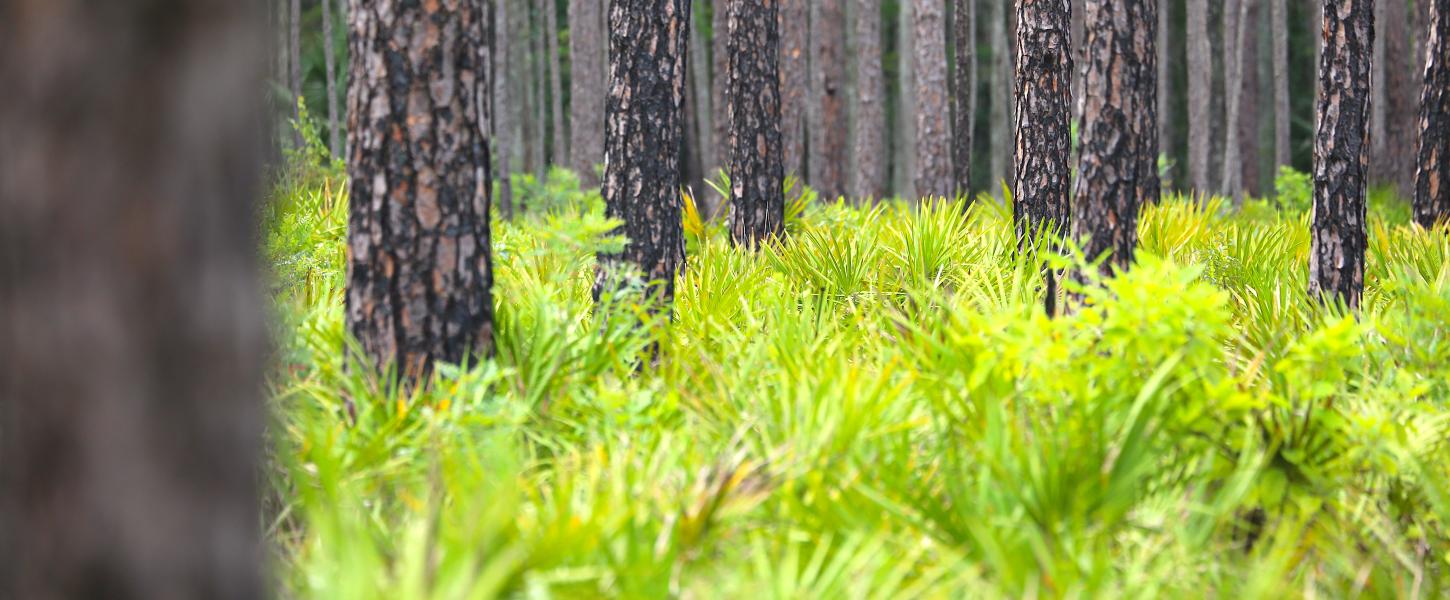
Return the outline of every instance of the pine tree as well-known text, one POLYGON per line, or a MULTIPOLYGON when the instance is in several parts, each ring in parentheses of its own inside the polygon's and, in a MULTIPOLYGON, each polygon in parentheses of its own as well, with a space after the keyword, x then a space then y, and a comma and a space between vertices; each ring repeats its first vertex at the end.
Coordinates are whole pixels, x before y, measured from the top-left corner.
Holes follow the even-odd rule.
POLYGON ((568 13, 571 66, 570 123, 570 164, 586 188, 599 184, 595 166, 604 163, 604 126, 606 57, 607 53, 604 34, 604 16, 601 10, 601 0, 571 0, 568 13))
POLYGON ((807 159, 808 109, 811 81, 810 76, 810 13, 808 0, 780 0, 779 17, 782 40, 780 67, 782 102, 782 126, 784 162, 786 173, 805 178, 808 174, 807 159))
POLYGON ((773 0, 728 0, 727 35, 728 68, 726 89, 730 124, 731 238, 736 245, 755 248, 767 240, 783 233, 784 209, 783 186, 784 174, 780 118, 779 37, 778 6, 773 0))
POLYGON ((1188 0, 1187 5, 1187 29, 1188 109, 1188 176, 1189 186, 1198 192, 1205 193, 1211 191, 1210 168, 1210 155, 1212 144, 1212 124, 1213 120, 1212 101, 1212 52, 1208 35, 1207 0, 1188 0))
POLYGON ((1083 118, 1081 128, 1081 159, 1073 215, 1075 231, 1089 260, 1111 253, 1103 268, 1107 275, 1113 267, 1124 270, 1131 264, 1137 241, 1137 224, 1140 207, 1157 199, 1158 188, 1156 166, 1157 146, 1156 91, 1157 0, 1087 0, 1085 7, 1085 46, 1083 118))
MULTIPOLYGON (((1019 247, 1041 247, 1042 236, 1053 237, 1066 231, 1069 224, 1069 199, 1071 176, 1069 164, 1071 135, 1069 122, 1072 103, 1070 90, 1072 65, 1068 0, 1019 0, 1017 7, 1015 109, 1014 196, 1013 212, 1019 247)), ((1046 307, 1049 314, 1056 313, 1056 276, 1049 272, 1046 289, 1046 307)))
POLYGON ((956 64, 954 72, 953 119, 952 134, 953 194, 971 203, 972 150, 974 141, 974 124, 976 109, 977 65, 975 29, 975 0, 954 0, 954 9, 952 17, 952 34, 956 64))
POLYGON ((1425 44, 1425 65, 1419 114, 1419 139, 1413 210, 1416 222, 1427 228, 1450 219, 1450 0, 1428 0, 1428 34, 1425 44))
POLYGON ((884 81, 881 45, 881 11, 880 0, 857 0, 853 9, 856 28, 857 46, 855 52, 856 78, 856 98, 851 195, 862 200, 884 197, 887 178, 886 157, 889 152, 886 129, 886 113, 887 89, 884 81))
POLYGON ((929 198, 948 197, 952 192, 952 159, 950 105, 948 99, 946 41, 946 27, 943 0, 913 0, 913 47, 916 94, 916 142, 913 180, 916 195, 929 198))
POLYGON ((0 169, 0 407, 0 598, 186 598, 243 599, 268 597, 261 515, 266 317, 256 243, 261 186, 259 160, 267 129, 258 91, 264 69, 263 3, 228 0, 45 0, 39 3, 6 3, 0 15, 0 169))
POLYGON ((819 192, 823 200, 833 201, 845 193, 845 168, 847 164, 847 137, 848 129, 845 84, 845 27, 844 0, 819 0, 814 2, 810 24, 810 43, 813 50, 811 70, 813 78, 811 88, 812 98, 810 108, 813 114, 810 120, 809 157, 810 182, 819 192))
POLYGON ((619 232, 629 239, 622 252, 601 254, 594 290, 596 300, 622 284, 651 283, 650 297, 661 305, 672 301, 675 276, 685 261, 681 213, 680 143, 683 133, 682 110, 691 3, 687 0, 609 0, 610 47, 605 136, 606 168, 603 185, 607 216, 623 222, 619 232))
POLYGON ((456 364, 489 356, 493 349, 489 212, 492 192, 488 104, 491 59, 486 42, 489 22, 481 3, 434 4, 398 4, 385 0, 355 0, 349 15, 350 72, 348 100, 351 193, 348 237, 350 250, 345 314, 349 331, 376 366, 394 364, 410 379, 427 373, 435 362, 456 364))
POLYGON ((1368 126, 1372 51, 1374 45, 1373 0, 1323 0, 1323 46, 1319 69, 1320 93, 1318 101, 1318 122, 1315 141, 1314 188, 1309 290, 1310 295, 1327 302, 1339 302, 1350 308, 1359 308, 1363 292, 1366 243, 1366 197, 1369 138, 1368 126))

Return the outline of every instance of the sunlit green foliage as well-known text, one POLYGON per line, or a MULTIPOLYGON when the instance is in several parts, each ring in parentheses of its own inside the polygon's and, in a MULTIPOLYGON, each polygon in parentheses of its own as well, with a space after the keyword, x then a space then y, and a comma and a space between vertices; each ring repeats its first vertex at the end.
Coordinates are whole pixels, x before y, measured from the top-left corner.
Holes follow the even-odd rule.
POLYGON ((1450 235, 1414 229, 1395 211, 1374 207, 1365 309, 1357 318, 1314 307, 1305 293, 1308 241, 1304 204, 1251 202, 1237 215, 1223 201, 1172 197, 1144 212, 1138 262, 1129 273, 1074 289, 1083 298, 1065 318, 1044 317, 1036 260, 1016 255, 1009 210, 985 196, 972 204, 813 205, 793 221, 790 239, 756 253, 732 249, 722 230, 697 219, 671 322, 652 322, 625 297, 600 310, 590 299, 594 251, 613 243, 596 194, 579 193, 566 172, 542 182, 516 178, 524 216, 494 224, 498 358, 469 371, 442 367, 425 386, 404 391, 347 358, 341 306, 346 204, 341 176, 330 166, 283 175, 268 213, 265 251, 274 269, 279 348, 270 382, 275 419, 268 524, 284 596, 329 598, 656 597, 788 598, 1039 597, 1435 597, 1450 592, 1450 455, 1450 235))

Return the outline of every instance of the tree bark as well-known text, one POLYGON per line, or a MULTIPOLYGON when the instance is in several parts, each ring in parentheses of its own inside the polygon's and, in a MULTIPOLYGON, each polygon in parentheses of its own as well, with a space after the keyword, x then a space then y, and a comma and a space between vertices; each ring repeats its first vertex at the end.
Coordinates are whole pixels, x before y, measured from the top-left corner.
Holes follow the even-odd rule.
POLYGON ((530 48, 530 78, 534 101, 532 105, 534 112, 532 122, 534 129, 532 134, 535 138, 533 163, 535 175, 540 181, 544 180, 553 161, 550 154, 549 87, 547 46, 544 38, 546 25, 542 2, 531 2, 529 38, 530 48))
POLYGON ((807 0, 780 0, 779 16, 782 39, 781 59, 782 125, 784 162, 786 173, 804 178, 808 176, 807 127, 811 80, 809 76, 810 70, 810 12, 807 0))
POLYGON ((1425 43, 1425 54, 1418 128, 1419 136, 1416 179, 1413 209, 1416 222, 1427 228, 1450 219, 1450 155, 1450 0, 1429 0, 1428 37, 1425 43))
POLYGON ((1157 0, 1086 0, 1084 17, 1086 40, 1085 47, 1083 119, 1081 127, 1081 158, 1073 217, 1075 232, 1089 261, 1109 253, 1102 267, 1105 276, 1115 268, 1125 271, 1132 262, 1137 239, 1137 224, 1140 207, 1157 198, 1156 76, 1157 0))
POLYGON ((732 242, 738 246, 756 249, 768 240, 783 235, 784 207, 783 186, 784 172, 780 121, 779 34, 778 5, 772 0, 728 0, 727 32, 728 74, 727 93, 731 126, 731 204, 730 227, 732 242))
POLYGON ((913 50, 917 108, 914 180, 915 191, 918 196, 928 198, 950 197, 952 191, 952 156, 950 110, 947 94, 946 24, 942 0, 913 0, 913 50))
MULTIPOLYGON (((712 88, 711 54, 707 45, 709 38, 700 34, 705 15, 698 12, 693 15, 691 22, 695 26, 690 41, 690 76, 693 101, 695 134, 703 174, 707 178, 713 177, 722 166, 714 135, 715 130, 716 112, 713 101, 715 97, 712 88)), ((714 0, 719 6, 714 8, 725 11, 724 3, 729 0, 714 0)), ((701 196, 705 195, 706 190, 698 190, 701 196)), ((722 77, 724 70, 717 70, 722 77)), ((719 97, 724 103, 724 96, 719 97)))
POLYGON ((332 9, 333 0, 321 0, 323 21, 323 39, 326 81, 327 108, 329 139, 329 149, 332 157, 343 157, 342 140, 342 134, 338 118, 339 112, 336 90, 336 59, 335 54, 332 9))
POLYGON ((890 150, 886 141, 886 89, 883 72, 881 44, 881 9, 879 0, 857 0, 854 12, 857 42, 855 53, 857 100, 853 147, 854 165, 850 194, 861 200, 877 199, 885 195, 887 174, 885 158, 890 150))
MULTIPOLYGON (((1179 3, 1175 0, 1157 0, 1156 78, 1157 84, 1157 102, 1156 111, 1158 131, 1157 153, 1174 156, 1176 147, 1176 122, 1173 106, 1173 76, 1172 66, 1177 58, 1172 51, 1170 42, 1173 7, 1179 3)), ((1174 168, 1172 178, 1178 177, 1177 173, 1180 169, 1174 168)), ((1159 197, 1155 194, 1150 201, 1157 202, 1159 197)))
POLYGON ((492 73, 499 75, 490 79, 491 87, 494 95, 491 110, 490 132, 495 143, 492 153, 495 162, 492 168, 498 183, 498 205, 501 218, 509 221, 513 215, 512 172, 517 122, 514 118, 516 108, 513 99, 513 88, 510 68, 513 46, 509 41, 510 7, 512 0, 493 0, 493 26, 490 42, 492 61, 492 73))
POLYGON ((1392 184, 1399 195, 1404 198, 1412 197, 1414 186, 1414 172, 1415 122, 1417 118, 1416 93, 1412 86, 1410 35, 1408 28, 1408 8, 1406 0, 1384 0, 1384 26, 1377 35, 1384 40, 1385 89, 1386 93, 1385 114, 1385 129, 1371 133, 1385 138, 1384 167, 1381 172, 1386 182, 1392 184))
MULTIPOLYGON (((728 22, 729 4, 734 0, 711 0, 712 38, 702 39, 697 45, 702 48, 709 42, 710 52, 709 57, 712 63, 710 74, 714 98, 719 98, 721 102, 727 103, 729 79, 728 33, 728 22)), ((709 114, 709 122, 712 128, 712 138, 723 144, 730 138, 732 125, 728 111, 722 108, 709 114)))
POLYGON ((593 187, 599 184, 595 166, 604 163, 604 108, 606 61, 607 50, 603 35, 603 18, 599 0, 571 0, 568 16, 570 30, 571 80, 571 140, 569 146, 572 166, 584 187, 593 187))
POLYGON ((267 596, 259 505, 264 418, 262 383, 266 327, 257 251, 261 156, 267 136, 260 89, 266 78, 265 4, 222 0, 46 0, 0 6, 0 161, 0 373, 0 597, 38 600, 72 598, 259 598, 267 596))
POLYGON ((569 164, 567 142, 568 138, 563 109, 563 92, 561 70, 564 58, 559 53, 557 4, 556 0, 543 0, 545 5, 546 27, 545 35, 548 55, 545 62, 548 66, 551 92, 551 110, 553 133, 553 163, 562 166, 569 164))
POLYGON ((685 252, 681 223, 679 149, 682 132, 681 116, 690 7, 689 0, 609 0, 610 61, 606 115, 606 169, 603 187, 607 216, 623 222, 619 232, 629 238, 623 252, 600 254, 594 294, 597 300, 607 291, 628 283, 651 284, 650 297, 660 309, 672 300, 676 273, 684 266, 685 252))
MULTIPOLYGON (((1069 229, 1069 194, 1072 174, 1069 165, 1071 148, 1070 115, 1072 103, 1070 88, 1072 71, 1069 0, 1019 0, 1017 4, 1015 144, 1014 157, 1014 220, 1019 247, 1038 247, 1042 241, 1038 236, 1057 236, 1069 229)), ((1046 308, 1050 315, 1056 312, 1056 276, 1050 271, 1047 275, 1046 308)))
POLYGON ((1249 8, 1253 0, 1228 0, 1225 5, 1224 22, 1223 27, 1224 31, 1225 99, 1226 108, 1224 156, 1221 179, 1223 192, 1232 197, 1236 206, 1241 205, 1243 200, 1240 122, 1244 92, 1243 87, 1244 56, 1249 8))
POLYGON ((1212 143, 1212 52, 1208 33, 1207 0, 1189 0, 1186 5, 1187 27, 1187 51, 1189 114, 1188 148, 1189 152, 1188 178, 1190 187, 1202 194, 1211 191, 1209 155, 1212 143))
POLYGON ((993 125, 988 128, 991 148, 991 186, 995 195, 1000 185, 1011 181, 1012 131, 1000 124, 1012 122, 1014 80, 1011 55, 1013 47, 1007 32, 1007 10, 1013 0, 988 0, 988 5, 993 7, 991 18, 990 38, 993 54, 994 83, 990 87, 990 121, 993 125))
POLYGON ((1265 66, 1260 59, 1262 12, 1260 0, 1252 0, 1245 12, 1243 43, 1241 54, 1241 76, 1238 139, 1240 165, 1239 186, 1242 195, 1261 196, 1261 157, 1260 146, 1262 97, 1261 92, 1261 66, 1265 66))
POLYGON ((386 0, 354 0, 350 16, 350 79, 348 100, 351 159, 348 166, 351 182, 348 283, 345 312, 349 330, 376 366, 396 365, 409 379, 423 376, 438 362, 458 364, 491 356, 493 347, 492 269, 489 218, 492 184, 486 94, 489 88, 491 56, 485 40, 489 24, 481 3, 435 4, 395 4, 386 0))
POLYGON ((1310 262, 1309 294, 1323 301, 1337 301, 1357 310, 1362 298, 1366 242, 1366 174, 1368 163, 1368 126, 1374 29, 1373 20, 1373 0, 1324 0, 1322 13, 1324 37, 1319 74, 1321 92, 1318 101, 1319 120, 1315 144, 1313 220, 1310 262))
POLYGON ((1288 57, 1288 31, 1287 0, 1270 0, 1271 4, 1272 68, 1274 82, 1275 144, 1275 176, 1278 169, 1292 164, 1292 151, 1290 137, 1291 116, 1290 111, 1288 57))
POLYGON ((953 25, 953 39, 956 62, 954 74, 955 92, 953 99, 953 193, 969 205, 973 199, 971 194, 972 152, 974 137, 974 119, 976 111, 976 74, 975 0, 954 0, 953 25))
POLYGON ((812 120, 810 143, 810 161, 811 183, 818 191, 822 200, 833 201, 845 193, 844 169, 847 163, 846 149, 848 126, 843 89, 845 84, 845 64, 844 45, 845 29, 844 0, 820 0, 814 4, 815 12, 811 21, 811 43, 814 50, 812 69, 814 77, 812 109, 817 113, 812 120))

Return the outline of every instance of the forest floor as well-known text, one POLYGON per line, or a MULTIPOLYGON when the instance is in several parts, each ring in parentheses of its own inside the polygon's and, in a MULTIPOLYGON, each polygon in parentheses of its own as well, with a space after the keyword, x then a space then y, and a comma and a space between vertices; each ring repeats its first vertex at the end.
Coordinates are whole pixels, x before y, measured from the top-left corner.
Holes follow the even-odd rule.
MULTIPOLYGON (((1412 228, 1400 202, 1378 197, 1372 207, 1365 305, 1357 318, 1319 307, 1306 296, 1309 237, 1302 176, 1287 175, 1279 202, 1249 201, 1243 209, 1173 197, 1144 210, 1137 264, 1126 274, 1082 287, 1082 303, 1065 318, 1045 318, 1036 262, 1015 252, 1010 210, 983 195, 964 216, 957 203, 890 203, 862 209, 795 194, 788 242, 757 254, 731 249, 722 230, 686 213, 690 265, 679 281, 672 320, 635 326, 644 313, 625 299, 598 311, 590 297, 594 252, 613 243, 598 194, 581 192, 570 173, 515 180, 526 215, 494 226, 497 359, 465 371, 444 367, 419 390, 401 391, 347 359, 342 306, 347 201, 339 169, 299 166, 280 177, 268 215, 267 255, 274 271, 277 353, 270 379, 272 422, 268 524, 282 597, 348 598, 637 597, 863 598, 1129 596, 1276 598, 1298 595, 1432 597, 1450 592, 1450 454, 1450 235, 1412 228), (658 343, 659 361, 640 360, 649 342, 658 343)), ((1082 264, 1068 256, 1050 260, 1059 269, 1082 264)))

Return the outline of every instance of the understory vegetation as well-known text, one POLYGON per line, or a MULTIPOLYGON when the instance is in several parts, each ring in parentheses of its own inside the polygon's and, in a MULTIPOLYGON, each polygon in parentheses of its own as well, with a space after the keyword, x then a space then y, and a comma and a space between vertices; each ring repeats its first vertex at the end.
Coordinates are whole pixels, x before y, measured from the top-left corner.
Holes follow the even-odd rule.
MULTIPOLYGON (((598 309, 590 296, 595 251, 616 244, 597 192, 582 192, 570 172, 514 179, 524 214, 493 226, 497 358, 468 369, 440 368, 426 385, 406 390, 373 373, 347 348, 343 312, 347 200, 343 174, 316 156, 298 156, 279 178, 265 220, 276 317, 267 523, 276 574, 287 596, 329 598, 656 597, 835 598, 1149 596, 1277 599, 1291 595, 1433 597, 1450 592, 1450 420, 1450 236, 1413 227, 1401 202, 1384 196, 1372 202, 1365 302, 1358 317, 1315 305, 1306 294, 1309 235, 1303 176, 1285 172, 1277 201, 1250 200, 1240 212, 1221 200, 1172 196, 1143 212, 1138 260, 1130 272, 1073 288, 1081 299, 1067 317, 1044 317, 1037 260, 1016 254, 1010 209, 986 194, 964 211, 960 202, 829 203, 803 188, 794 193, 786 242, 758 253, 733 249, 721 227, 686 209, 689 266, 679 279, 672 319, 652 317, 626 294, 598 309)), ((1083 266, 1068 252, 1048 260, 1059 270, 1083 266)))

